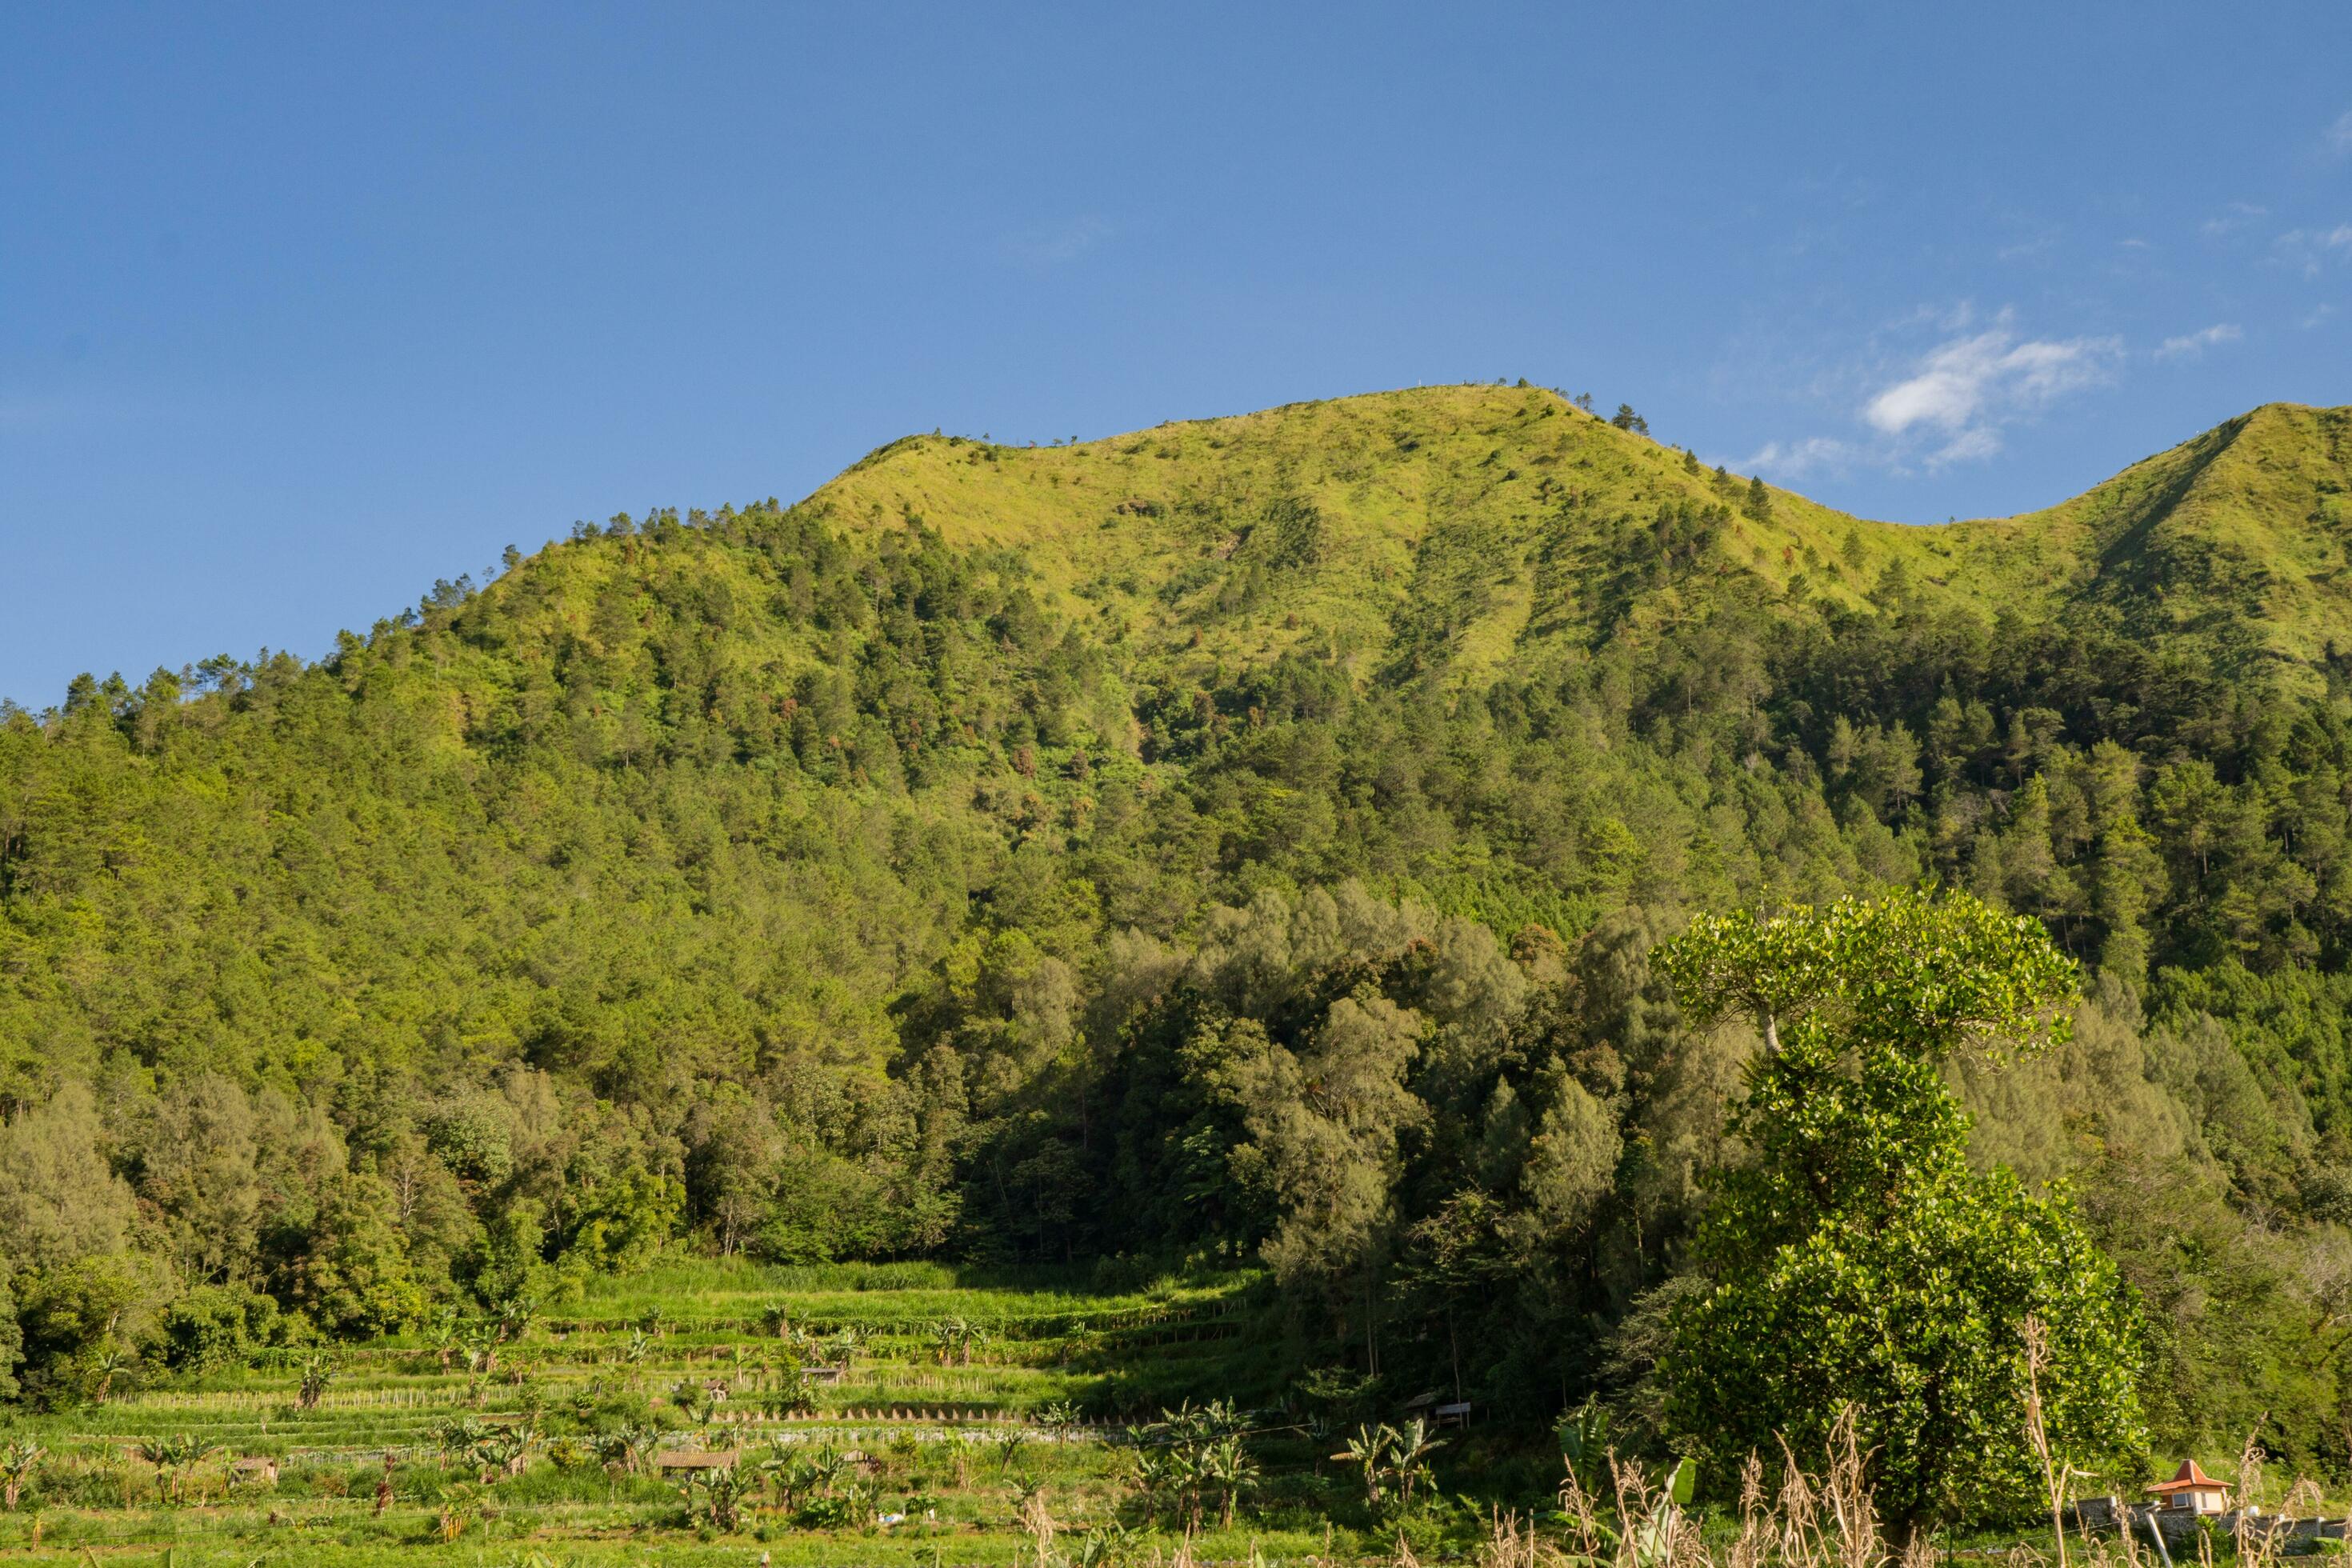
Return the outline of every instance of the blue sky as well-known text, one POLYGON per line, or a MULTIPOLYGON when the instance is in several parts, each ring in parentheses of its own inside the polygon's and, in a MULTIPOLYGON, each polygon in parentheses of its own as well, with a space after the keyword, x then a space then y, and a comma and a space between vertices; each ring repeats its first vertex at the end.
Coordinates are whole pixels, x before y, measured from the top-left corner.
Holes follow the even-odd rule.
POLYGON ((2262 401, 2352 403, 2352 5, 1508 6, 109 6, 0 10, 0 694, 45 707, 78 669, 128 674, 266 645, 312 656, 449 577, 617 510, 801 495, 877 444, 918 428, 1045 441, 1415 382, 1521 376, 1638 407, 1660 437, 1870 515, 1927 521, 2040 506, 2262 401))

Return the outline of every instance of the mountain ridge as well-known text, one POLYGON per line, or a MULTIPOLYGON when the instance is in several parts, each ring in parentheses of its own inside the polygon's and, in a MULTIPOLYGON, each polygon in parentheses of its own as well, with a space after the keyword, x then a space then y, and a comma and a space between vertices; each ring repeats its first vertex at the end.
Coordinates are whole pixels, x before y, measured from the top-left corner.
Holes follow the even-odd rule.
MULTIPOLYGON (((1749 510, 1745 482, 1726 484, 1680 451, 1612 425, 1547 389, 1470 384, 1295 404, 1240 416, 1185 420, 1066 447, 1000 447, 953 437, 909 437, 879 449, 813 492, 803 504, 846 524, 916 516, 957 543, 1034 552, 1063 599, 1110 560, 1231 551, 1241 529, 1217 526, 1223 498, 1237 489, 1293 489, 1342 522, 1340 559, 1284 601, 1285 615, 1329 614, 1333 598, 1382 599, 1423 545, 1468 521, 1493 525, 1478 544, 1524 556, 1578 527, 1676 502, 1727 508, 1727 559, 1780 593, 1801 574, 1805 589, 1835 604, 1864 605, 1888 565, 1984 616, 2074 603, 2108 605, 2138 628, 2228 634, 2234 616, 2253 631, 2225 657, 2273 661, 2306 689, 2301 670, 2326 656, 2328 623, 2352 618, 2352 574, 2345 571, 2347 447, 2352 409, 2267 404, 2136 464, 2071 500, 2012 516, 1915 524, 1864 519, 1768 484, 1769 516, 1749 510), (1151 508, 1189 509, 1202 522, 1192 532, 1162 527, 1151 508), (2301 510, 2309 530, 2246 521, 2301 510), (2158 609, 2183 585, 2198 595, 2195 605, 2158 609)), ((1501 668, 1531 616, 1534 577, 1504 574, 1464 638, 1467 675, 1501 668)), ((1217 653, 1262 659, 1284 641, 1252 625, 1213 641, 1217 653)), ((1139 626, 1137 595, 1098 581, 1076 598, 1139 626)))

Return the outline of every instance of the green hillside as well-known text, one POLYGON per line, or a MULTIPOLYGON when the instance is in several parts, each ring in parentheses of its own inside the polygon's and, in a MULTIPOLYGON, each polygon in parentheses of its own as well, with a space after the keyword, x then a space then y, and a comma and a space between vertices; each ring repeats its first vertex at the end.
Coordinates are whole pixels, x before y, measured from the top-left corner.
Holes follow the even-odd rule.
POLYGON ((1287 651, 1337 649, 1356 679, 1443 668, 1452 684, 1482 687, 1528 653, 1550 661, 1601 633, 1635 605, 1611 589, 1623 525, 1652 526, 1661 509, 1723 510, 1713 568, 1748 572, 1779 589, 1801 572, 1831 596, 1854 603, 1896 558, 1927 573, 1945 556, 1935 532, 1860 521, 1777 489, 1763 518, 1742 512, 1748 482, 1717 478, 1680 452, 1612 426, 1547 390, 1460 386, 1366 395, 1231 418, 1176 423, 1129 437, 1048 448, 996 447, 953 437, 912 437, 877 451, 809 499, 810 509, 850 529, 917 518, 958 548, 1019 550, 1051 609, 1188 671, 1267 661, 1287 651))
POLYGON ((2347 575, 2352 514, 2345 498, 2352 479, 2352 411, 2271 404, 2134 467, 2078 500, 2013 524, 2020 536, 2045 535, 2066 542, 2075 560, 2067 596, 2115 605, 2135 629, 2151 637, 2199 635, 2236 652, 2284 668, 2291 686, 2308 690, 2310 671, 2332 661, 2352 620, 2352 578, 2347 575))
POLYGON ((1398 391, 1041 449, 917 436, 874 453, 803 502, 612 519, 341 639, 334 653, 77 681, 57 708, 0 713, 0 1395, 68 1407, 121 1367, 153 1389, 194 1373, 197 1341, 257 1354, 411 1331, 440 1311, 578 1299, 675 1254, 1082 1266, 1099 1257, 1273 1270, 1286 1359, 1257 1376, 1376 1377, 1391 1394, 1458 1384, 1522 1432, 1592 1394, 1650 1441, 1657 1314, 1688 1279, 1686 1246, 1749 1041, 1685 1028, 1646 955, 1696 910, 1770 907, 1932 882, 2040 918, 2086 976, 2075 1044, 2013 1075, 1962 1068, 1980 1157, 2072 1188, 2150 1312, 2147 1405, 2163 1443, 2234 1446, 2259 1417, 2273 1452, 2340 1473, 2342 1372, 2309 1326, 2336 1322, 2352 1229, 2352 707, 2341 637, 2347 410, 2264 407, 2042 514, 1924 528, 1862 521, 1723 473, 1534 387, 1398 391), (1437 1258, 1478 1259, 1479 1290, 1448 1285, 1437 1258))
POLYGON ((1057 611, 1152 645, 1199 627, 1201 662, 1258 660, 1336 637, 1362 679, 1402 654, 1479 688, 1525 657, 1559 658, 1565 637, 1602 632, 1615 608, 1605 589, 1614 526, 1678 506, 1728 509, 1712 564, 1785 589, 1792 577, 1832 603, 1860 604, 1897 560, 1922 585, 1990 617, 2005 607, 2049 616, 2081 602, 2116 606, 2135 631, 2201 634, 2291 663, 2318 664, 2345 619, 2348 411, 2271 405, 2139 464, 2075 500, 2023 517, 1920 526, 1863 521, 1775 489, 1762 518, 1744 509, 1748 483, 1719 480, 1675 450, 1612 426, 1548 391, 1470 385, 1371 395, 1045 449, 989 446, 955 437, 911 437, 875 453, 810 499, 811 507, 847 527, 919 518, 959 548, 1020 550, 1057 611), (1282 526, 1300 506, 1313 510, 1320 529, 1282 526))

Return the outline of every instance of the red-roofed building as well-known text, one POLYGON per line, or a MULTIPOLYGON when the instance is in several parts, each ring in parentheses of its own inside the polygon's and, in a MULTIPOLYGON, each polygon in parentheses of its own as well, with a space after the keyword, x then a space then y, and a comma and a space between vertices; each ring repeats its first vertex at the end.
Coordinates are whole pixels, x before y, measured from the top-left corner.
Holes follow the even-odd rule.
POLYGON ((2228 1504, 2229 1486, 2203 1472, 2192 1458, 2184 1462, 2170 1480, 2153 1485, 2147 1490, 2160 1499, 2165 1509, 2203 1514, 2217 1514, 2224 1511, 2228 1504))

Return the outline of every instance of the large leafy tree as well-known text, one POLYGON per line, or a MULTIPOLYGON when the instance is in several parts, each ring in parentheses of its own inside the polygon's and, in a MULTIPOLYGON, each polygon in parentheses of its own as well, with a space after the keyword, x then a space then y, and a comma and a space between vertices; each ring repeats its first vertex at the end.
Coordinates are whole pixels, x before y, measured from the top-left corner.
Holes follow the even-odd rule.
POLYGON ((1968 1119, 1945 1085, 1944 1060, 1963 1048, 2000 1056, 2036 1051, 2064 1037, 2074 972, 2034 920, 2004 915, 1972 898, 1904 894, 1773 917, 1703 918, 1660 953, 1660 964, 1697 1021, 1744 1014, 1765 1039, 1733 1123, 1756 1159, 1721 1176, 1696 1246, 1709 1285, 1685 1300, 1672 1319, 1668 1418, 1678 1433, 1730 1465, 1749 1451, 1816 1450, 1842 1410, 1853 1410, 1883 1511, 1898 1532, 2000 1510, 2031 1496, 2034 1471, 2025 1437, 2026 1319, 2046 1325, 2052 1356, 2039 1381, 2049 1435, 2070 1463, 2128 1453, 2142 1443, 2133 1378, 2141 1352, 2134 1303, 2063 1195, 2033 1196, 2006 1170, 1979 1174, 1967 1162, 1968 1119))

